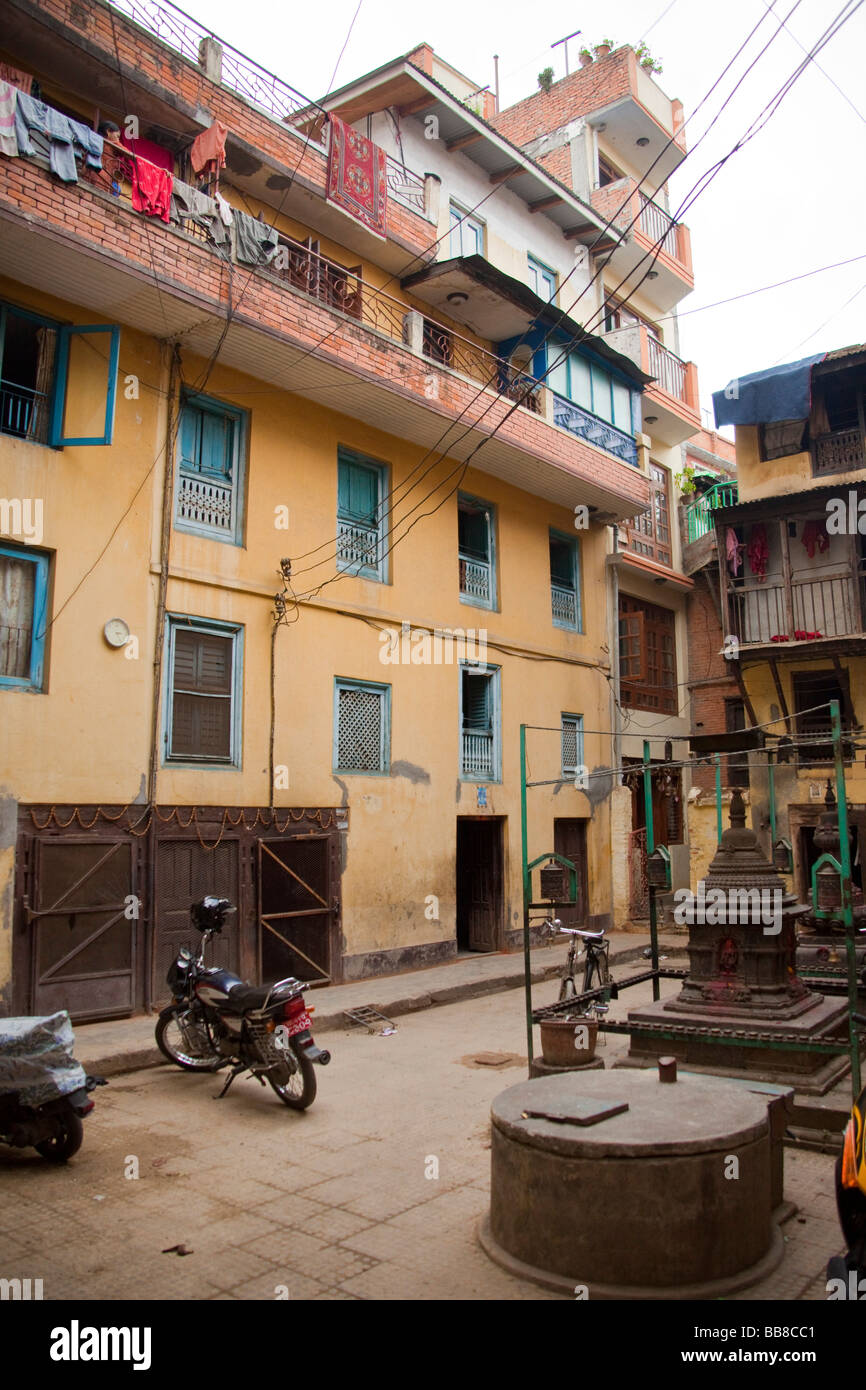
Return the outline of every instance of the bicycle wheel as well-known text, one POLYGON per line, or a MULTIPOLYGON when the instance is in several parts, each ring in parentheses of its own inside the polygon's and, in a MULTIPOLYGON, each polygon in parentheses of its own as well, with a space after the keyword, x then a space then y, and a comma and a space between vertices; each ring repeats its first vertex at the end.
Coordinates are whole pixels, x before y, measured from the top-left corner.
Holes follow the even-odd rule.
POLYGON ((577 992, 573 976, 566 976, 561 983, 559 995, 559 1002, 574 998, 577 992))

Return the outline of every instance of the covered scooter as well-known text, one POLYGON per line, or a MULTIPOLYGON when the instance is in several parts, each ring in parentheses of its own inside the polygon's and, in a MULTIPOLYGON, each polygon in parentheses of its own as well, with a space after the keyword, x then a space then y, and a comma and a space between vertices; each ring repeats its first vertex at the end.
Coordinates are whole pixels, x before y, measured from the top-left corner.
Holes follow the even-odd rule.
POLYGON ((103 1080, 86 1076, 82 1066, 73 1057, 74 1036, 68 1012, 61 1011, 44 1017, 0 1018, 0 1142, 15 1147, 33 1147, 45 1158, 58 1163, 66 1162, 81 1146, 83 1135, 82 1118, 95 1108, 89 1092, 103 1080))

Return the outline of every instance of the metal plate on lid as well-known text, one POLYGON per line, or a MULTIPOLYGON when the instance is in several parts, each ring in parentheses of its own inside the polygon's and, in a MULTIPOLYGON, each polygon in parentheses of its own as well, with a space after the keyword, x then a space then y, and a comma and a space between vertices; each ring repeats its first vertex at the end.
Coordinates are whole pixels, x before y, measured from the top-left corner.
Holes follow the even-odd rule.
POLYGON ((559 1123, 572 1124, 584 1127, 590 1126, 629 1110, 628 1101, 615 1101, 602 1098, 574 1097, 562 1103, 544 1108, 528 1108, 522 1112, 522 1119, 541 1119, 559 1123))

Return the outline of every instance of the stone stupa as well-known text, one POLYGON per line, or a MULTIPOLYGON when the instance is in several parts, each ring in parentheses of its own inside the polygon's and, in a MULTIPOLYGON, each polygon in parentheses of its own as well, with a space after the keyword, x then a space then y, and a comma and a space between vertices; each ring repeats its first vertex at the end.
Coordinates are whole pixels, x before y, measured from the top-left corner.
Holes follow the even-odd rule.
POLYGON ((797 1086, 800 1091, 824 1094, 849 1068, 848 1054, 798 1052, 795 1041, 844 1041, 847 1036, 847 1006, 844 1000, 830 999, 810 989, 798 978, 795 962, 797 920, 809 911, 786 888, 781 874, 765 856, 752 829, 746 827, 746 808, 739 790, 733 793, 730 810, 730 827, 725 830, 701 891, 692 897, 684 919, 689 927, 689 973, 678 996, 629 1011, 631 1043, 626 1065, 650 1065, 662 1053, 676 1056, 691 1069, 797 1086), (750 1038, 768 1046, 742 1046, 718 1041, 719 1036, 750 1038), (774 1037, 787 1040, 785 1050, 769 1046, 774 1037), (689 1034, 669 1034, 670 1028, 691 1030, 689 1034))

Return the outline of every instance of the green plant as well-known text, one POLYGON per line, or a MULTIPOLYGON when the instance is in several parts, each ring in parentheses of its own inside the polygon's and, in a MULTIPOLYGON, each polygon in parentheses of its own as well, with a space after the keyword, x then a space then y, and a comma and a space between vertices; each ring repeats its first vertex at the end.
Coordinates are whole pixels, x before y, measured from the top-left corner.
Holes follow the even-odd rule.
POLYGON ((547 93, 549 93, 553 84, 554 78, 554 68, 548 67, 538 74, 538 84, 540 89, 547 93))
POLYGON ((615 47, 615 43, 612 39, 604 38, 595 45, 593 51, 597 54, 601 48, 605 47, 611 52, 615 47))
POLYGON ((585 47, 579 48, 579 58, 592 58, 593 55, 591 50, 585 47))
POLYGON ((641 41, 635 50, 635 56, 642 67, 649 72, 660 74, 663 70, 661 62, 657 61, 652 55, 649 48, 645 42, 641 41))
POLYGON ((681 473, 674 475, 674 480, 680 491, 684 495, 689 495, 695 493, 696 489, 694 480, 695 476, 695 468, 686 466, 681 473))

